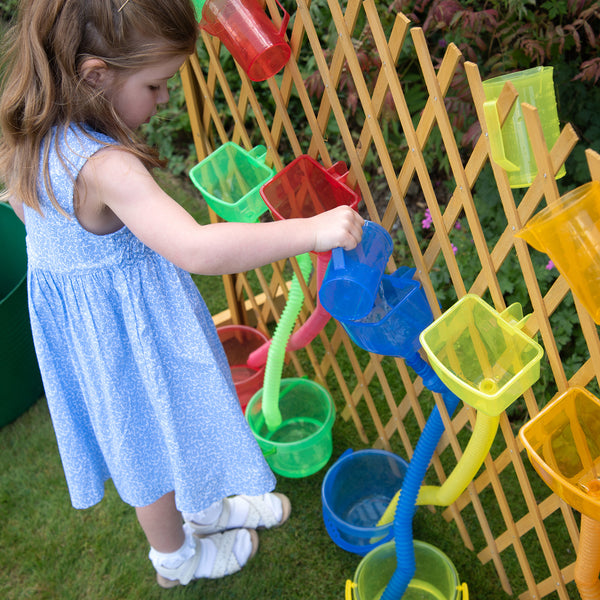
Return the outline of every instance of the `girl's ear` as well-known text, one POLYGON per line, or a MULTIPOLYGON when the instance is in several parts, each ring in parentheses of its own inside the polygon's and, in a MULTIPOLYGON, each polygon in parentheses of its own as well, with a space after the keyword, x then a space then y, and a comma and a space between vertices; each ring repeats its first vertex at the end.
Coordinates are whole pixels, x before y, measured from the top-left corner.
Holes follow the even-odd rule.
POLYGON ((110 79, 110 71, 108 66, 102 59, 96 58, 87 58, 82 63, 79 70, 81 78, 92 87, 98 89, 102 89, 106 86, 110 79))

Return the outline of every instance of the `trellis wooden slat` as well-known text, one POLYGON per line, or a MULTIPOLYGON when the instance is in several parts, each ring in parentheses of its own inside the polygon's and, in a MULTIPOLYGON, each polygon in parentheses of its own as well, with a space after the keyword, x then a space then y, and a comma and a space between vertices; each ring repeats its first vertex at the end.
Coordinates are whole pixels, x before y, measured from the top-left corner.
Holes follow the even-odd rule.
MULTIPOLYGON (((539 334, 553 382, 541 398, 528 389, 518 401, 531 418, 557 392, 575 385, 587 386, 600 380, 600 340, 593 320, 575 298, 578 320, 589 354, 579 369, 567 375, 552 328, 552 317, 572 293, 561 275, 543 293, 537 280, 529 246, 514 235, 541 206, 559 199, 555 175, 579 142, 573 128, 567 123, 550 152, 546 149, 536 109, 524 105, 526 123, 540 173, 517 203, 505 171, 490 159, 490 146, 483 112, 484 90, 477 64, 462 61, 460 50, 450 43, 437 70, 430 56, 426 36, 401 13, 384 27, 383 8, 373 0, 326 0, 337 35, 332 48, 324 49, 310 12, 310 0, 282 0, 294 17, 289 39, 293 57, 280 74, 262 84, 255 84, 238 68, 237 79, 223 69, 221 61, 228 54, 219 41, 202 31, 207 63, 192 55, 181 74, 199 161, 226 141, 234 141, 249 149, 260 142, 267 147, 267 162, 279 172, 295 155, 308 154, 327 167, 340 159, 349 166, 348 183, 361 192, 363 213, 391 231, 402 229, 413 264, 435 317, 441 314, 430 272, 444 268, 457 299, 467 293, 488 294, 497 311, 511 302, 497 276, 508 261, 517 261, 534 311, 524 327, 529 335, 539 334), (457 75, 463 66, 482 133, 471 150, 459 146, 445 102, 457 75), (483 170, 491 167, 507 227, 493 240, 480 222, 473 190, 483 170), (428 97, 418 117, 408 102, 396 67, 410 34, 428 97), (440 205, 425 160, 433 131, 438 132, 450 166, 451 197, 440 205), (467 267, 453 251, 451 237, 457 219, 467 220, 480 268, 469 283, 463 277, 467 267), (362 25, 367 24, 382 67, 369 86, 356 56, 362 25), (404 138, 404 158, 398 165, 396 148, 388 147, 383 132, 383 109, 387 94, 392 97, 404 138), (415 185, 421 193, 433 220, 432 234, 426 242, 421 240, 404 198, 415 185), (359 131, 352 131, 345 119, 340 81, 349 72, 357 89, 359 131), (377 202, 364 165, 374 152, 387 190, 387 204, 377 202), (305 57, 313 58, 324 86, 324 94, 312 99, 303 82, 305 57), (339 140, 330 139, 327 128, 333 119, 339 130, 339 140), (225 116, 220 106, 224 102, 231 116, 225 116)), ((503 413, 493 448, 476 477, 453 505, 440 509, 445 519, 454 523, 463 542, 482 563, 493 562, 501 587, 521 600, 575 597, 573 557, 580 537, 574 511, 535 479, 535 495, 530 467, 507 414, 503 413), (571 547, 553 547, 545 522, 559 518, 571 547), (547 573, 533 573, 529 563, 531 548, 545 557, 547 573), (518 582, 508 580, 506 561, 517 562, 523 576, 518 582), (493 531, 486 515, 497 509, 502 519, 502 531, 493 531)), ((351 419, 364 445, 395 450, 410 459, 419 436, 405 425, 410 421, 422 431, 429 415, 423 400, 432 396, 404 361, 369 354, 356 348, 340 325, 335 322, 319 333, 306 349, 289 353, 290 368, 334 389, 342 418, 351 419)), ((244 272, 223 278, 229 310, 215 317, 216 323, 249 323, 266 332, 279 318, 290 287, 288 264, 298 278, 306 301, 297 322, 301 325, 316 307, 316 277, 304 283, 295 259, 272 265, 272 271, 255 270, 260 293, 244 272)), ((439 395, 433 394, 446 428, 428 471, 428 479, 442 483, 462 455, 464 432, 472 430, 477 413, 464 404, 450 418, 439 395)), ((497 103, 501 123, 517 99, 515 87, 507 83, 497 103)), ((600 180, 600 156, 591 150, 585 150, 591 179, 600 180)), ((266 0, 266 9, 278 27, 282 16, 275 0, 266 0)), ((393 255, 387 268, 397 268, 398 257, 393 255)))

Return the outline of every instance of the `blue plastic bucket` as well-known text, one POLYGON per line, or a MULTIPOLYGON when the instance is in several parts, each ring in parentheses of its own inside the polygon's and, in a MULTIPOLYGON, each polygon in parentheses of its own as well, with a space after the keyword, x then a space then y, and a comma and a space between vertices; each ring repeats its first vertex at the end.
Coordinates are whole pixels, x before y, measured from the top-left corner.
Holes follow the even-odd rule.
POLYGON ((368 449, 355 452, 351 450, 346 451, 327 472, 322 485, 322 506, 324 522, 328 533, 333 541, 343 549, 363 556, 374 548, 390 540, 393 535, 393 523, 380 526, 376 525, 393 497, 401 487, 408 465, 404 459, 386 450, 368 449))

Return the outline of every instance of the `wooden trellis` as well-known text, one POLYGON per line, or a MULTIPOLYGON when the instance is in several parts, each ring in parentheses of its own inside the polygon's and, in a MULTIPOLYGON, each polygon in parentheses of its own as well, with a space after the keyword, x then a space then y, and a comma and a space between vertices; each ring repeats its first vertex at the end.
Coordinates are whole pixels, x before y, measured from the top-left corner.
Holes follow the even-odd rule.
MULTIPOLYGON (((482 133, 471 152, 458 146, 444 100, 463 58, 458 48, 450 44, 437 71, 434 67, 423 31, 398 13, 390 33, 385 33, 375 0, 348 0, 345 11, 337 0, 327 1, 338 34, 334 48, 324 49, 311 17, 309 0, 298 0, 288 34, 293 57, 278 76, 254 85, 241 69, 231 82, 220 64, 230 56, 217 40, 202 32, 202 42, 210 60, 201 62, 195 55, 183 66, 182 77, 199 160, 228 140, 249 148, 261 142, 268 148, 267 159, 279 172, 292 157, 307 153, 326 166, 343 159, 350 168, 349 184, 358 186, 362 196, 361 211, 390 231, 402 230, 412 262, 436 318, 441 313, 431 272, 446 269, 457 299, 468 293, 487 295, 498 312, 510 302, 510 295, 501 286, 498 275, 509 256, 515 257, 534 312, 526 325, 531 335, 539 334, 553 382, 538 399, 530 388, 519 401, 530 418, 557 393, 573 385, 589 386, 600 374, 600 341, 593 320, 575 298, 578 320, 590 357, 568 379, 552 327, 552 315, 572 293, 560 275, 546 292, 540 288, 528 246, 514 235, 538 208, 560 196, 554 176, 578 142, 572 126, 566 124, 550 153, 546 149, 537 110, 524 104, 524 114, 539 171, 537 178, 517 202, 505 171, 492 161, 483 111, 484 93, 478 66, 467 62, 464 67, 482 133), (481 226, 473 189, 485 166, 492 169, 507 226, 495 240, 481 226), (395 66, 409 35, 429 94, 424 110, 416 116, 408 104, 395 66), (428 169, 425 148, 435 128, 449 161, 452 196, 440 206, 428 169), (382 67, 370 92, 352 39, 358 22, 369 24, 382 67), (473 281, 466 282, 460 252, 455 255, 450 235, 459 217, 467 222, 481 268, 473 281), (395 163, 385 140, 381 117, 385 96, 391 92, 407 148, 403 162, 395 163), (404 200, 411 186, 419 188, 431 215, 434 233, 425 246, 420 240, 404 200), (341 99, 340 81, 343 70, 350 73, 358 94, 357 111, 362 114, 362 130, 353 132, 346 121, 341 99), (377 207, 364 163, 374 153, 389 198, 384 210, 377 207), (315 102, 306 91, 299 62, 308 56, 318 70, 326 92, 315 102), (330 156, 329 123, 336 123, 346 156, 330 156)), ((493 562, 503 589, 523 600, 554 596, 565 600, 577 594, 573 581, 574 563, 579 536, 577 514, 544 486, 534 493, 531 468, 506 412, 502 414, 494 446, 477 477, 455 503, 443 511, 446 519, 454 521, 466 547, 474 551, 481 563, 493 562), (563 531, 572 548, 554 547, 546 523, 550 520, 563 531), (504 561, 517 560, 523 575, 519 581, 509 581, 504 561), (502 531, 492 531, 485 514, 499 510, 503 523, 502 531), (530 565, 533 552, 544 557, 548 572, 533 572, 530 565)), ((336 324, 324 329, 304 351, 310 367, 295 353, 290 353, 293 369, 335 389, 346 419, 351 419, 365 444, 403 452, 409 459, 427 417, 420 405, 425 392, 421 380, 400 360, 361 352, 351 342, 342 327, 336 324), (409 420, 419 425, 415 435, 410 433, 409 420)), ((253 284, 246 273, 223 277, 229 309, 219 322, 250 323, 267 332, 268 323, 278 320, 288 289, 283 263, 274 265, 270 276, 257 269, 253 284)), ((447 428, 429 470, 442 483, 463 452, 465 434, 475 421, 475 411, 462 403, 451 420, 440 398, 435 398, 447 428)), ((505 118, 517 95, 507 85, 497 104, 501 121, 505 118)), ((300 323, 315 309, 315 277, 305 291, 305 303, 300 323)), ((600 155, 586 150, 591 179, 600 180, 600 155)), ((275 0, 267 0, 267 9, 277 23, 280 13, 275 0)), ((398 267, 393 256, 388 270, 398 267)), ((299 273, 295 259, 291 265, 299 273)))

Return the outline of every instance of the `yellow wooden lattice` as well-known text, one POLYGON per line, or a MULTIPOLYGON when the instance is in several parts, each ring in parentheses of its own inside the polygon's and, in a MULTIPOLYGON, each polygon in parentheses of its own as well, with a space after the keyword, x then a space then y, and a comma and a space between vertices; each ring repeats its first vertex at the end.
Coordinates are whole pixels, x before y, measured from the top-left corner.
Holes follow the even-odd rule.
MULTIPOLYGON (((265 82, 253 83, 240 68, 232 82, 220 64, 229 56, 218 40, 202 32, 202 42, 210 60, 202 62, 193 55, 181 71, 199 161, 228 140, 249 148, 259 143, 267 146, 267 162, 279 172, 293 157, 308 153, 327 167, 342 159, 350 168, 348 184, 360 188, 362 214, 395 234, 402 231, 410 258, 436 318, 441 314, 432 275, 444 269, 456 300, 469 293, 485 296, 499 312, 512 302, 498 276, 509 258, 516 262, 534 311, 526 326, 544 347, 550 382, 541 399, 530 388, 517 402, 530 418, 557 393, 573 385, 589 386, 600 373, 600 344, 595 323, 576 298, 574 304, 590 357, 568 380, 552 325, 552 315, 572 294, 562 275, 543 293, 536 277, 529 247, 514 235, 540 207, 560 197, 554 176, 579 141, 572 127, 566 124, 551 152, 547 151, 536 109, 524 104, 523 111, 539 171, 534 183, 516 200, 505 171, 490 160, 490 149, 483 112, 484 92, 477 64, 463 62, 460 50, 450 43, 440 65, 434 67, 423 31, 399 13, 387 35, 375 0, 348 0, 344 10, 337 0, 327 2, 338 35, 334 46, 325 49, 315 27, 309 0, 298 0, 288 33, 293 56, 281 73, 265 82), (482 132, 472 150, 459 146, 444 99, 460 71, 465 74, 482 132), (507 226, 497 239, 490 239, 482 226, 473 189, 484 168, 491 168, 507 226), (408 104, 396 64, 404 47, 415 53, 428 94, 424 110, 416 116, 408 104), (427 153, 433 130, 449 161, 452 193, 442 204, 428 170, 427 153), (451 235, 458 218, 468 223, 480 268, 472 281, 464 281, 465 266, 452 247, 451 235), (358 22, 369 27, 382 66, 374 82, 366 82, 354 38, 358 22), (387 145, 382 112, 390 94, 405 141, 405 154, 401 163, 387 145), (431 215, 434 234, 425 246, 404 199, 416 186, 431 215), (350 76, 356 88, 360 130, 352 130, 345 119, 340 82, 350 76), (298 61, 310 60, 320 74, 325 92, 317 99, 309 97, 298 61), (366 162, 376 160, 378 182, 369 181, 366 162), (383 210, 375 197, 384 186, 386 200, 383 210), (339 131, 339 140, 327 138, 334 121, 339 131), (330 156, 334 141, 336 150, 343 146, 344 156, 330 156)), ((568 600, 567 584, 573 580, 575 554, 580 534, 572 509, 550 491, 538 502, 530 481, 532 470, 506 412, 502 414, 494 446, 478 475, 454 504, 444 510, 444 517, 455 522, 465 546, 474 551, 482 564, 492 561, 504 590, 524 600, 543 598, 551 594, 568 600), (564 564, 565 547, 554 549, 545 522, 558 519, 572 543, 570 564, 564 564), (508 554, 515 555, 524 577, 519 589, 508 579, 503 562, 508 554), (530 567, 531 552, 543 553, 548 573, 533 573, 530 567), (493 532, 485 515, 499 510, 505 529, 493 532), (521 500, 515 509, 514 488, 519 486, 521 500), (465 519, 466 511, 476 518, 465 519)), ((317 382, 336 389, 336 397, 344 401, 343 416, 352 420, 364 444, 403 452, 409 460, 418 437, 409 433, 408 420, 423 428, 427 417, 422 408, 423 382, 401 360, 358 351, 339 324, 330 324, 304 351, 306 359, 290 352, 291 366, 301 376, 308 370, 317 382)), ((272 275, 256 269, 253 284, 246 273, 223 277, 229 309, 214 319, 219 323, 247 323, 267 332, 269 323, 277 321, 288 294, 284 261, 273 265, 272 275)), ((429 471, 442 483, 462 453, 461 432, 474 426, 475 411, 462 403, 451 420, 440 397, 435 396, 446 427, 429 471)), ((316 307, 315 276, 308 285, 303 284, 306 300, 299 322, 303 322, 316 307)), ((508 84, 498 102, 499 121, 504 121, 517 95, 508 84)), ((600 180, 600 155, 586 150, 591 179, 600 180)), ((266 9, 278 25, 282 14, 275 0, 267 0, 266 9)), ((399 266, 395 253, 388 266, 390 272, 399 266)), ((291 259, 292 268, 300 275, 295 259, 291 259)))

